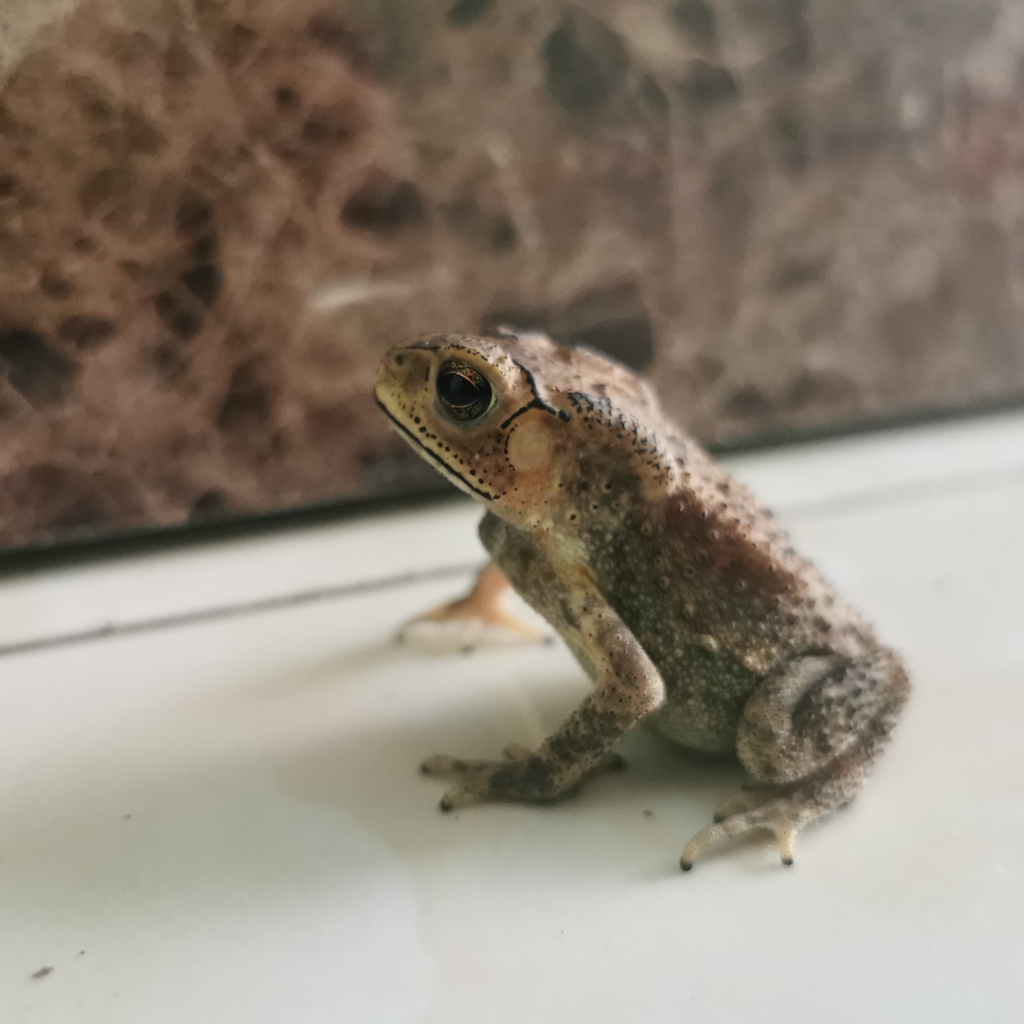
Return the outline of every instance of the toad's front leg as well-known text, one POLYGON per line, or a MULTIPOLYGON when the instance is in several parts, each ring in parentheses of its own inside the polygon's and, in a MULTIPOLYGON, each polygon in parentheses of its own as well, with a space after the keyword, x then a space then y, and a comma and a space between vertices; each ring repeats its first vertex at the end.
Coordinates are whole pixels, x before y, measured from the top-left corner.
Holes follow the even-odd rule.
POLYGON ((472 803, 490 800, 538 802, 554 799, 575 787, 586 774, 609 764, 609 748, 630 729, 664 701, 664 688, 660 675, 633 635, 610 608, 583 601, 578 614, 571 615, 574 645, 586 650, 596 671, 595 688, 565 722, 531 754, 514 756, 502 761, 465 760, 443 756, 428 759, 422 766, 423 773, 456 779, 440 802, 442 811, 472 803))

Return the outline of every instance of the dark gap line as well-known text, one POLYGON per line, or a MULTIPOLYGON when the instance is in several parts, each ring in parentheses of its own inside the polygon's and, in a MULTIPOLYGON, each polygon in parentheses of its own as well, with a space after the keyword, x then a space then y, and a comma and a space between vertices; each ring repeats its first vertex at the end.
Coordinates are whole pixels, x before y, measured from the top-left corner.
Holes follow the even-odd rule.
POLYGON ((0 645, 0 657, 22 654, 82 644, 100 640, 230 619, 252 614, 259 614, 318 602, 347 598, 419 583, 475 573, 482 569, 482 562, 441 567, 374 580, 321 588, 231 605, 202 609, 132 622, 110 623, 94 628, 0 645))

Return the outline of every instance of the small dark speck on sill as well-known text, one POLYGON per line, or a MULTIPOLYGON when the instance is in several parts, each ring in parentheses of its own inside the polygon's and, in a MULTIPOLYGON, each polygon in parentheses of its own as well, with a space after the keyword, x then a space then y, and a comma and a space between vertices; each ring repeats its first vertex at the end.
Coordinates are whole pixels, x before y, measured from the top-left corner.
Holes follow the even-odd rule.
POLYGON ((643 816, 649 818, 654 816, 653 810, 648 808, 644 808, 642 812, 643 816))
POLYGON ((131 815, 132 814, 128 813, 123 815, 123 820, 129 820, 131 819, 131 815))
POLYGON ((31 975, 31 979, 36 980, 44 978, 54 971, 52 966, 43 966, 31 975))

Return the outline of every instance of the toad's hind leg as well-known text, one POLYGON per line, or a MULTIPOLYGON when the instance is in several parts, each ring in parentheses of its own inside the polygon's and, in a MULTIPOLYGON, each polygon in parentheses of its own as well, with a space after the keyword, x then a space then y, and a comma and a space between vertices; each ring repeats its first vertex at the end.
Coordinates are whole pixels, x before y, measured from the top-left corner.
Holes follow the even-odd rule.
POLYGON ((783 863, 792 864, 794 839, 802 827, 851 801, 882 751, 910 692, 904 667, 893 653, 880 649, 867 657, 852 659, 832 655, 802 657, 762 683, 744 707, 737 735, 737 753, 756 783, 721 807, 721 820, 698 833, 685 847, 679 865, 688 871, 696 857, 721 840, 756 829, 770 829, 775 835, 783 863))
POLYGON ((468 652, 478 647, 505 646, 542 642, 547 638, 545 634, 509 612, 503 603, 512 587, 495 562, 490 562, 481 571, 469 593, 460 599, 441 605, 417 616, 403 625, 396 636, 399 641, 426 650, 437 652, 461 651, 468 652))

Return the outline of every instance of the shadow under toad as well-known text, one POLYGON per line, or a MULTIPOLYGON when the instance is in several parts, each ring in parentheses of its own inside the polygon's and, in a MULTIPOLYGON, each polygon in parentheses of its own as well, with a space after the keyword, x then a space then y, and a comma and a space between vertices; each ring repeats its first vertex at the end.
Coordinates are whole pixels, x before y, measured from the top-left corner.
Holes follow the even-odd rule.
MULTIPOLYGON (((8 798, 0 819, 0 886, 8 889, 6 901, 40 910, 128 906, 129 895, 173 890, 178 912, 205 913, 211 901, 264 899, 365 885, 371 866, 363 855, 368 843, 415 875, 454 857, 472 861, 477 878, 517 870, 528 887, 531 874, 599 875, 637 884, 677 878, 681 899, 693 877, 681 875, 676 862, 683 843, 711 820, 712 807, 740 784, 743 774, 735 760, 690 754, 640 728, 619 744, 629 768, 587 779, 576 793, 548 805, 490 804, 442 814, 437 805, 445 784, 419 774, 419 761, 435 752, 496 758, 505 742, 537 742, 532 731, 554 729, 579 699, 582 681, 562 678, 531 692, 529 715, 506 715, 478 699, 424 713, 404 713, 400 699, 365 725, 337 729, 327 713, 323 729, 251 745, 231 746, 198 764, 126 765, 116 774, 86 766, 74 777, 57 781, 29 804, 8 798)), ((294 677, 251 680, 228 697, 214 695, 200 713, 225 724, 261 705, 270 717, 295 700, 318 700, 350 685, 347 673, 416 658, 392 645, 374 644, 344 658, 307 665, 294 677)), ((744 841, 712 855, 728 857, 744 874, 757 874, 778 863, 757 855, 744 841)))
MULTIPOLYGON (((469 757, 496 758, 510 741, 534 748, 576 705, 587 685, 578 678, 552 678, 548 685, 520 695, 510 709, 507 690, 502 703, 473 700, 405 715, 400 699, 371 727, 278 750, 272 767, 285 791, 296 800, 347 813, 385 840, 404 860, 415 865, 448 858, 455 848, 477 848, 484 860, 495 855, 508 856, 510 844, 521 849, 522 861, 543 862, 546 871, 610 873, 638 881, 679 876, 678 856, 684 842, 711 821, 712 808, 741 785, 745 774, 734 758, 686 751, 640 726, 617 746, 627 759, 627 770, 591 776, 569 795, 546 805, 498 804, 474 805, 445 815, 437 805, 448 783, 421 775, 418 767, 426 757, 440 752, 469 757)), ((503 651, 490 650, 438 659, 415 648, 384 640, 334 658, 307 663, 291 674, 250 684, 243 699, 250 701, 291 701, 345 687, 353 674, 400 665, 408 666, 408 686, 417 687, 427 665, 472 677, 502 663, 503 651)), ((744 870, 754 874, 777 866, 778 861, 751 855, 750 846, 765 847, 765 837, 754 833, 711 853, 708 858, 734 858, 746 851, 744 870)))

